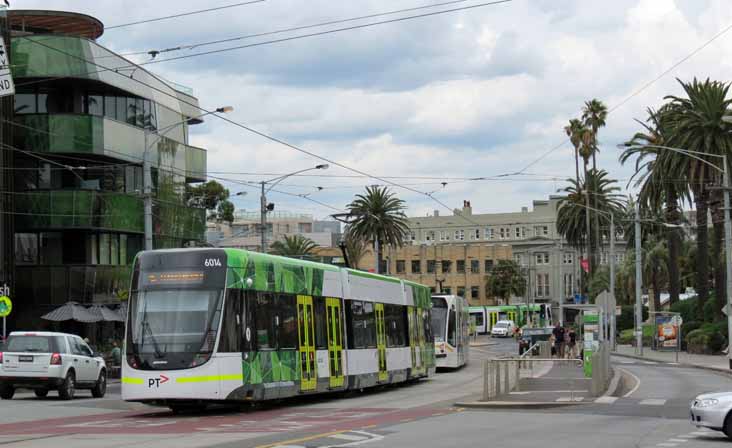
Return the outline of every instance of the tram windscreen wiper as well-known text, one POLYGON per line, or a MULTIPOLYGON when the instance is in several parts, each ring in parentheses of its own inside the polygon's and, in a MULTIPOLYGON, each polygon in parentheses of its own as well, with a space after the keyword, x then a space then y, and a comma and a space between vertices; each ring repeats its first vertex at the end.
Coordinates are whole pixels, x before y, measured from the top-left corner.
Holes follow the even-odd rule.
POLYGON ((145 332, 148 332, 153 346, 154 352, 156 358, 162 358, 165 354, 160 350, 159 345, 155 337, 148 321, 145 318, 142 323, 143 328, 142 341, 142 346, 144 346, 145 336, 145 332))

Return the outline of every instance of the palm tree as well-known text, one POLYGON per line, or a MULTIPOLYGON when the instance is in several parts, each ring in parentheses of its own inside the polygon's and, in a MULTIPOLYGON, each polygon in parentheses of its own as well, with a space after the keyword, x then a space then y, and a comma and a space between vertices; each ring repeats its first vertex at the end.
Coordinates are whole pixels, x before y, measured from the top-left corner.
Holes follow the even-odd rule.
MULTIPOLYGON (((683 155, 657 147, 669 145, 673 125, 670 119, 671 104, 666 104, 657 110, 647 109, 648 117, 645 122, 638 121, 645 131, 635 134, 627 144, 628 148, 620 155, 620 161, 624 164, 632 157, 636 157, 635 172, 631 180, 636 187, 640 187, 639 199, 644 214, 654 214, 656 210, 665 207, 664 215, 661 220, 671 224, 681 224, 682 216, 679 201, 690 200, 687 187, 680 179, 687 173, 683 172, 674 172, 677 164, 674 160, 683 155)), ((669 279, 670 304, 676 303, 679 299, 680 290, 679 257, 683 234, 679 229, 661 229, 666 235, 669 254, 667 268, 669 279)))
POLYGON ((519 266, 514 260, 499 260, 488 275, 486 275, 486 293, 488 296, 501 298, 504 304, 508 304, 508 300, 511 296, 522 297, 526 292, 526 280, 522 274, 519 266))
MULTIPOLYGON (((728 97, 729 84, 707 79, 702 82, 695 78, 690 84, 679 81, 687 97, 667 96, 672 105, 670 116, 672 124, 671 146, 708 154, 732 156, 732 126, 723 120, 732 102, 728 97)), ((685 171, 689 188, 693 194, 696 211, 697 231, 697 252, 696 256, 697 272, 698 314, 703 316, 703 307, 708 297, 708 243, 707 218, 711 184, 719 184, 720 173, 703 162, 690 157, 677 157, 675 171, 685 171)), ((717 157, 710 160, 717 163, 717 157)), ((719 295, 724 294, 723 290, 718 292, 719 295)))
POLYGON ((271 246, 270 252, 275 255, 290 257, 302 257, 311 255, 313 250, 318 246, 314 241, 301 235, 297 234, 291 236, 285 235, 283 241, 276 241, 271 246))
POLYGON ((344 235, 344 239, 345 249, 351 269, 359 269, 359 263, 365 254, 366 252, 366 242, 362 239, 355 236, 350 232, 350 228, 346 228, 344 235))
POLYGON ((382 253, 381 248, 385 245, 395 247, 402 247, 408 231, 408 221, 404 212, 405 208, 404 201, 398 198, 387 187, 367 186, 365 194, 357 194, 355 198, 348 206, 349 214, 353 219, 349 227, 349 232, 355 237, 372 243, 377 258, 378 268, 382 263, 382 253))
POLYGON ((660 300, 661 290, 665 287, 669 274, 667 268, 667 262, 669 254, 664 241, 656 239, 650 239, 644 248, 643 266, 644 278, 650 282, 653 298, 649 291, 649 308, 651 312, 660 310, 660 300))
POLYGON ((576 181, 579 183, 580 179, 579 170, 579 152, 583 142, 584 136, 586 134, 587 130, 583 122, 578 119, 571 119, 568 125, 563 128, 575 150, 576 181))
POLYGON ((591 145, 593 165, 593 169, 597 171, 596 160, 596 154, 599 150, 597 137, 599 128, 606 126, 606 120, 608 112, 607 108, 603 102, 597 99, 593 99, 585 102, 585 105, 582 111, 582 119, 586 125, 590 128, 592 138, 591 145))

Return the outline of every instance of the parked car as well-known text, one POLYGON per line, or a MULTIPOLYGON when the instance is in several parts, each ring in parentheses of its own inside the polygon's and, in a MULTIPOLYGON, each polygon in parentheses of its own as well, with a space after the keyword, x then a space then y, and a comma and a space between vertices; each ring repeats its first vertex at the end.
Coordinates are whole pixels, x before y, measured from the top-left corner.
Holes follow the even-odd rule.
POLYGON ((501 320, 496 322, 493 326, 491 330, 491 336, 504 337, 512 337, 514 332, 515 326, 514 322, 510 320, 501 320))
POLYGON ((722 392, 720 393, 708 393, 699 395, 691 402, 690 409, 691 420, 694 425, 698 427, 704 427, 723 432, 727 437, 732 439, 732 392, 722 392))
POLYGON ((94 397, 99 398, 105 396, 107 383, 107 369, 104 359, 96 353, 78 336, 69 334, 52 332, 11 332, 6 342, 4 350, 0 354, 0 399, 12 399, 17 388, 33 389, 37 397, 45 397, 50 390, 56 390, 61 398, 68 400, 73 399, 76 389, 90 389, 94 397))

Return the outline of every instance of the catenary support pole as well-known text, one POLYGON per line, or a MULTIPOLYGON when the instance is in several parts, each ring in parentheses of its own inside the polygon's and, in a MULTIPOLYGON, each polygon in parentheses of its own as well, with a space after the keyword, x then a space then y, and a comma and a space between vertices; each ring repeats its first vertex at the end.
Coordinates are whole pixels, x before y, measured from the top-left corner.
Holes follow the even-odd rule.
POLYGON ((149 158, 149 145, 148 147, 149 131, 145 127, 144 132, 143 174, 144 212, 144 224, 145 250, 149 251, 154 249, 153 248, 152 204, 151 183, 151 166, 149 158))
MULTIPOLYGON (((732 303, 732 222, 730 219, 730 180, 726 155, 724 155, 723 160, 724 194, 724 212, 725 244, 726 270, 726 284, 727 306, 728 332, 728 341, 732 340, 732 306, 729 305, 732 303)), ((732 351, 728 350, 728 360, 729 368, 732 369, 732 351)))
POLYGON ((638 201, 636 201, 635 208, 635 264, 636 278, 635 285, 636 307, 636 317, 635 321, 636 339, 636 354, 643 355, 642 332, 642 305, 641 290, 642 282, 641 259, 641 236, 640 213, 640 205, 638 201))
POLYGON ((615 235, 614 216, 611 211, 610 216, 610 246, 609 250, 610 262, 610 299, 607 305, 607 315, 610 321, 610 345, 613 351, 615 348, 615 344, 616 330, 615 326, 616 322, 615 307, 616 302, 615 299, 615 265, 616 261, 615 252, 615 235))
POLYGON ((260 253, 266 253, 266 234, 267 230, 266 225, 266 218, 267 208, 265 192, 265 182, 261 182, 260 212, 261 241, 260 253))

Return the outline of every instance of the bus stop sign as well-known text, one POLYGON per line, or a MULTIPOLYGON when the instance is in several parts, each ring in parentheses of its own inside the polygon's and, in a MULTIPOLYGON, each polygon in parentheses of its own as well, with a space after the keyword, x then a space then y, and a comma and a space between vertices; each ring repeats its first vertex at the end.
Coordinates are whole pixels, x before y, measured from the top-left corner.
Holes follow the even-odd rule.
POLYGON ((0 317, 6 317, 11 313, 12 309, 12 303, 9 297, 5 296, 0 296, 0 317))

